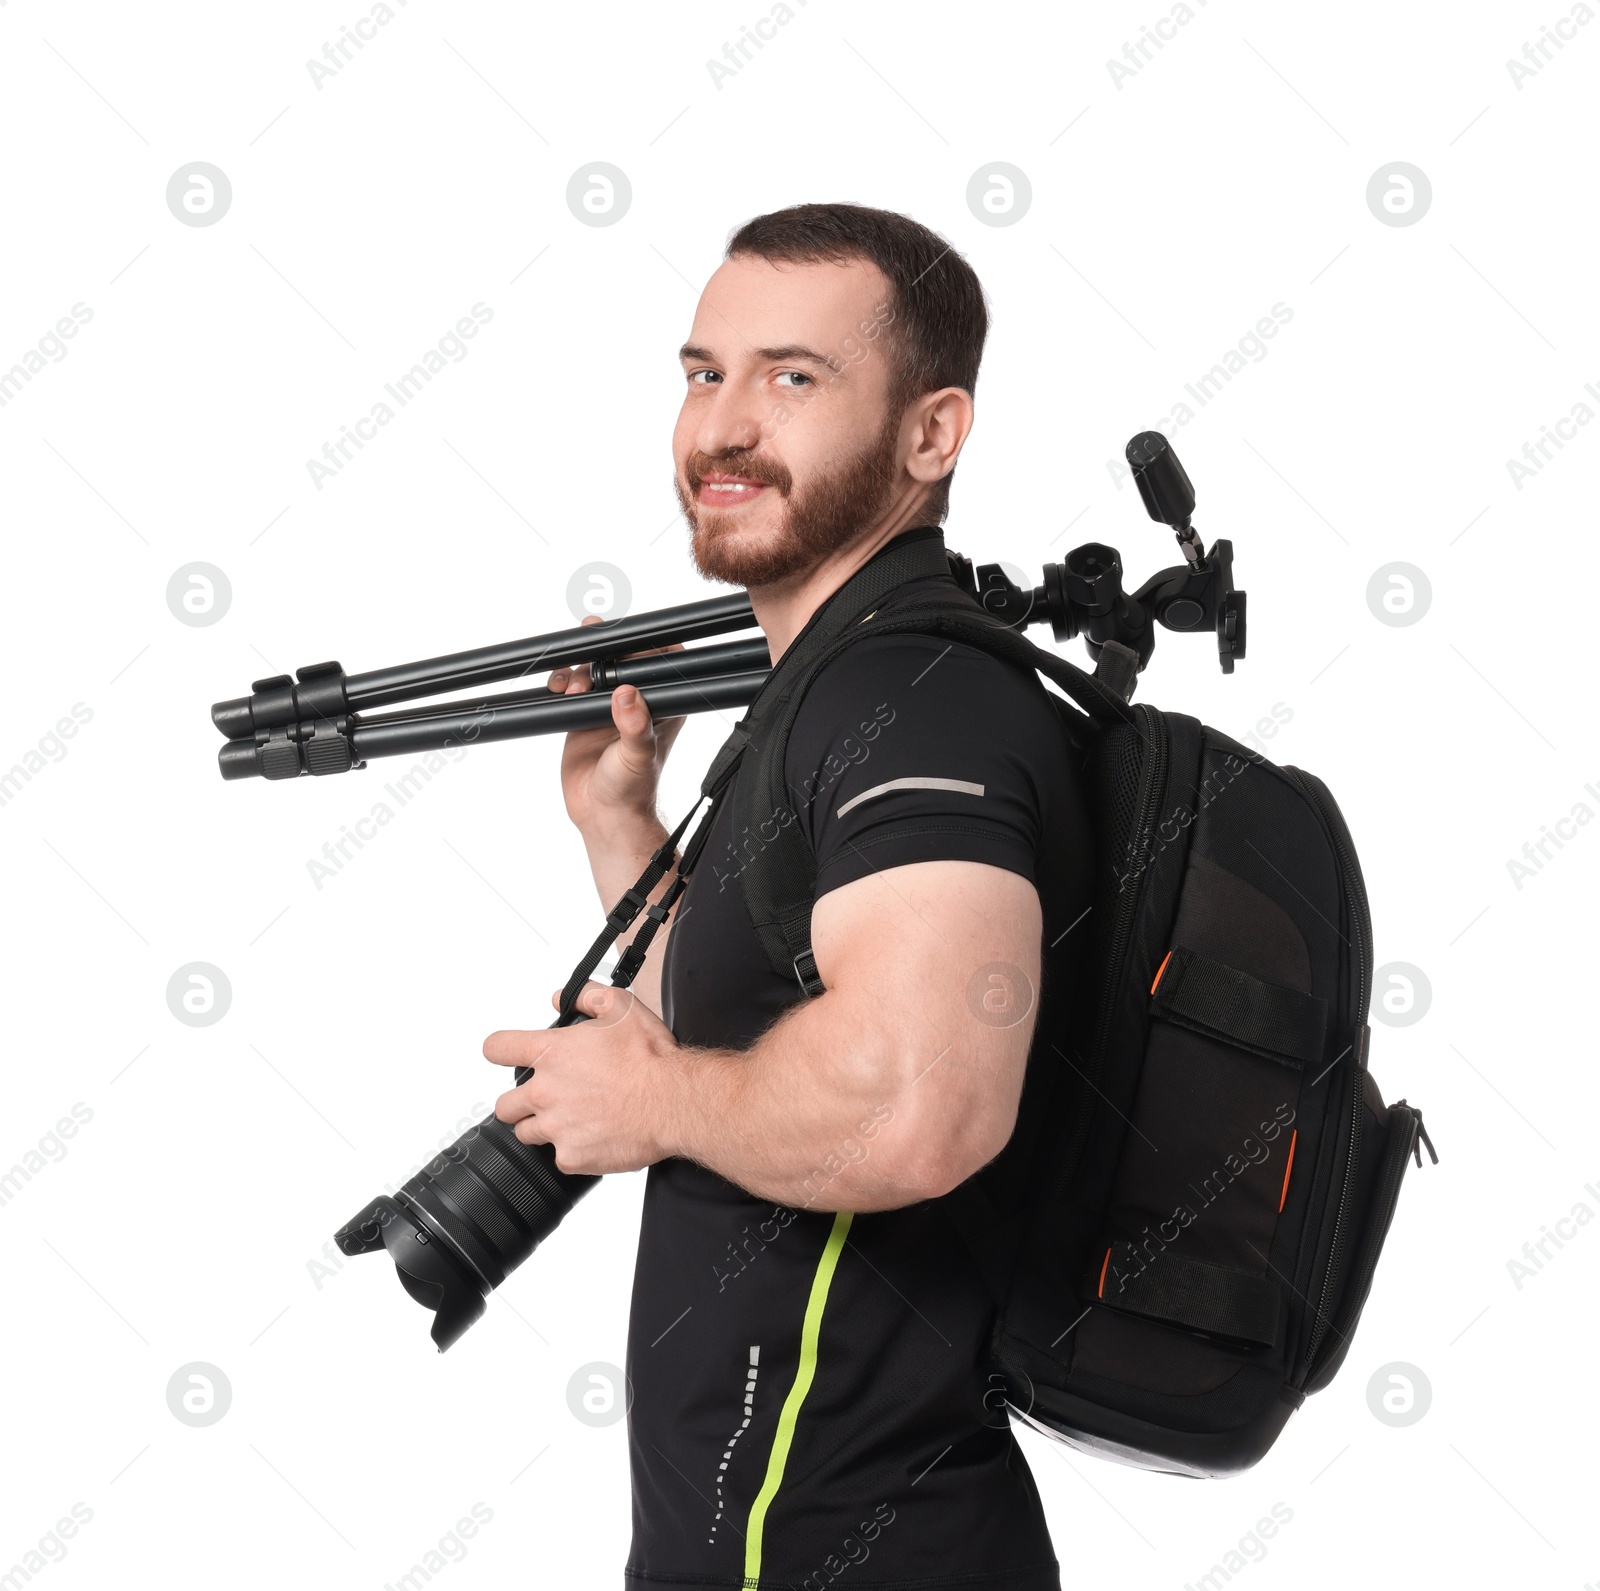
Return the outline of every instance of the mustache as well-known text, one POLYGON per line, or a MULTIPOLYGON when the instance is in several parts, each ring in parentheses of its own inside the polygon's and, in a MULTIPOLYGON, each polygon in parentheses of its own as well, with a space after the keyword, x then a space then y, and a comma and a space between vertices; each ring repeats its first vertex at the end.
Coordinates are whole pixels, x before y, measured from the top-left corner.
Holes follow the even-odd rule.
POLYGON ((718 473, 741 476, 775 488, 784 496, 789 496, 793 483, 791 472, 779 462, 752 451, 735 451, 716 457, 695 450, 685 462, 685 474, 691 495, 697 494, 706 477, 718 473))

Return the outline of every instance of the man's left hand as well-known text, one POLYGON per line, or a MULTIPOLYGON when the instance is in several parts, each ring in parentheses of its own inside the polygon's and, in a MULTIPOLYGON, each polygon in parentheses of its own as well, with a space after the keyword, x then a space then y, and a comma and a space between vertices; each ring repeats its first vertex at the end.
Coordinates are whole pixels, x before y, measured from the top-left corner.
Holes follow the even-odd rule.
MULTIPOLYGON (((600 1174, 639 1169, 671 1155, 662 1112, 669 1084, 676 1076, 677 1041, 659 1017, 634 994, 590 981, 578 995, 576 1009, 593 1019, 560 1029, 497 1031, 486 1039, 482 1053, 494 1064, 533 1068, 534 1076, 498 1098, 494 1113, 524 1144, 553 1144, 559 1171, 571 1174, 600 1174)), ((559 990, 551 1002, 559 1010, 559 990)))

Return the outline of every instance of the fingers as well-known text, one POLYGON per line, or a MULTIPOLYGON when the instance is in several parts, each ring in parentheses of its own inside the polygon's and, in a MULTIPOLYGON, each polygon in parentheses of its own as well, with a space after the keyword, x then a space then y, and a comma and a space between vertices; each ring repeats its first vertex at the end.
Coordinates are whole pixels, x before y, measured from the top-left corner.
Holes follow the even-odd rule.
POLYGON ((551 1141, 529 1099, 529 1085, 524 1086, 501 1096, 496 1102, 495 1115, 501 1121, 512 1125, 514 1135, 520 1142, 530 1145, 545 1144, 551 1141))
POLYGON ((548 1031, 501 1030, 492 1034, 484 1041, 483 1052, 486 1059, 496 1064, 515 1067, 535 1066, 549 1047, 550 1041, 548 1031))
MULTIPOLYGON (((565 666, 554 671, 548 676, 547 687, 556 693, 578 693, 592 688, 592 678, 589 666, 585 664, 576 666, 565 666)), ((685 650, 683 643, 674 643, 668 646, 623 654, 624 659, 655 656, 670 652, 680 652, 685 650)), ((603 622, 600 618, 590 615, 581 620, 582 626, 591 626, 603 622)))
MULTIPOLYGON (((593 688, 589 665, 563 667, 553 671, 548 677, 547 688, 556 693, 581 693, 593 688)), ((592 626, 602 622, 598 616, 588 615, 580 622, 584 626, 592 626)))
POLYGON ((516 1123, 513 1129, 514 1136, 521 1142, 530 1146, 550 1143, 552 1139, 540 1128, 538 1116, 529 1116, 516 1123))
POLYGON ((613 723, 620 737, 625 764, 634 772, 642 772, 654 766, 658 743, 656 729, 648 706, 636 686, 623 684, 616 687, 612 694, 611 702, 613 723))
MULTIPOLYGON (((629 991, 591 981, 585 984, 574 1001, 574 1009, 582 1015, 594 1019, 600 1027, 619 1020, 631 1010, 635 996, 629 991)), ((552 996, 552 1006, 559 1011, 562 991, 558 989, 552 996)))
POLYGON ((519 1122, 535 1114, 533 1104, 529 1098, 527 1084, 502 1095, 497 1099, 494 1112, 497 1119, 508 1124, 519 1122))
POLYGON ((586 664, 575 667, 566 667, 553 671, 548 677, 547 688, 558 694, 574 694, 586 692, 592 688, 590 667, 586 664))

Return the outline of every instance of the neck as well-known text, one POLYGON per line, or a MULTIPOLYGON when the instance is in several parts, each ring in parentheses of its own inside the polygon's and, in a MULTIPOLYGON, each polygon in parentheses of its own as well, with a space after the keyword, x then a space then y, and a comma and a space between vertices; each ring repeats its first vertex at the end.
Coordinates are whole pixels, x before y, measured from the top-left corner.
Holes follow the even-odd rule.
POLYGON ((915 499, 890 512, 856 540, 832 552, 810 568, 783 581, 748 588, 753 613, 766 638, 774 666, 815 612, 887 543, 906 530, 924 522, 924 496, 919 492, 915 499))

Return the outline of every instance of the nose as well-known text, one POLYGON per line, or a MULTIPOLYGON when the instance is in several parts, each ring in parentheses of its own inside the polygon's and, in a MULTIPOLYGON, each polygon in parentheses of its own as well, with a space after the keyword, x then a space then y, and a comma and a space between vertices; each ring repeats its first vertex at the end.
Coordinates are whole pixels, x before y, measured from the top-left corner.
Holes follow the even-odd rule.
POLYGON ((730 452, 754 450, 762 438, 762 418, 755 397, 738 382, 726 379, 714 388, 715 397, 700 410, 694 442, 700 451, 712 457, 720 457, 730 452))

